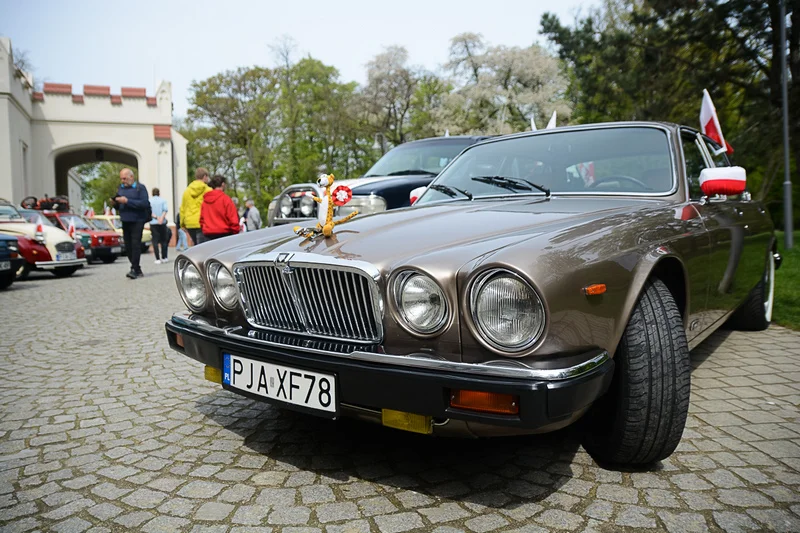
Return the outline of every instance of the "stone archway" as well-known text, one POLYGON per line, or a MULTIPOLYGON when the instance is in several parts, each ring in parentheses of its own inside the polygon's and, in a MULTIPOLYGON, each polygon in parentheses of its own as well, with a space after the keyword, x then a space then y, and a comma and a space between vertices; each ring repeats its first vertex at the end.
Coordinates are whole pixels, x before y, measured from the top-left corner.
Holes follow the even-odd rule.
POLYGON ((71 175, 71 170, 78 166, 86 163, 101 162, 105 161, 119 163, 138 171, 140 158, 135 152, 117 146, 100 144, 65 147, 52 155, 55 171, 55 194, 69 196, 71 205, 79 205, 80 197, 80 185, 75 174, 71 175))

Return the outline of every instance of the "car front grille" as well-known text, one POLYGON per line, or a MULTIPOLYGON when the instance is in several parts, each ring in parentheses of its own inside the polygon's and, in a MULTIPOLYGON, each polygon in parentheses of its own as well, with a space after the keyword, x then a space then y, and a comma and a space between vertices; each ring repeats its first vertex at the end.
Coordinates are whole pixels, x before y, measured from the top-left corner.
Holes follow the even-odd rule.
POLYGON ((62 242, 57 244, 56 243, 55 248, 57 252, 73 252, 75 251, 75 247, 74 243, 70 242, 62 242))
POLYGON ((351 340, 361 342, 374 343, 382 341, 381 302, 376 282, 366 273, 356 268, 331 265, 301 263, 279 264, 267 263, 237 265, 234 270, 248 322, 254 327, 306 334, 322 338, 351 340))

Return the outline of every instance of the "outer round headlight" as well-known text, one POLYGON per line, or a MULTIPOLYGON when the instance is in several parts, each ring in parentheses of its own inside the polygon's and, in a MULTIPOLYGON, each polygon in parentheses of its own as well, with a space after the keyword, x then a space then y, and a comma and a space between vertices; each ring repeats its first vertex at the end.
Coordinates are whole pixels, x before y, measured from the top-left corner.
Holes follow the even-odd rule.
POLYGON ((411 271, 407 271, 400 274, 395 281, 395 300, 398 311, 408 327, 419 334, 432 334, 443 326, 447 318, 447 308, 445 296, 435 281, 426 275, 411 271))
POLYGON ((304 195, 300 201, 300 210, 303 215, 307 217, 312 215, 314 211, 315 206, 315 202, 310 195, 304 195))
POLYGON ((478 277, 473 284, 470 295, 470 304, 473 321, 484 340, 501 351, 521 351, 533 345, 542 334, 545 324, 545 310, 541 300, 534 289, 520 277, 511 272, 503 270, 491 270, 478 277))
POLYGON ((293 208, 293 202, 291 198, 287 195, 283 195, 280 200, 280 205, 281 213, 286 217, 290 216, 292 212, 293 208))
POLYGON ((225 266, 218 262, 210 263, 208 270, 208 275, 215 297, 220 304, 227 309, 231 310, 236 307, 238 299, 236 285, 230 272, 225 266))
POLYGON ((207 300, 206 288, 202 278, 198 270, 192 263, 187 260, 181 260, 176 265, 176 273, 178 280, 179 288, 185 302, 192 310, 199 311, 205 307, 207 300))

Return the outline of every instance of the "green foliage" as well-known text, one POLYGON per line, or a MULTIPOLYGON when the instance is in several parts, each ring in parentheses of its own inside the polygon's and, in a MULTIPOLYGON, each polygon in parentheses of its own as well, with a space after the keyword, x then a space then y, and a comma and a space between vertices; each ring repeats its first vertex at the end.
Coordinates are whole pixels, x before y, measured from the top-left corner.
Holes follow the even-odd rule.
POLYGON ((794 235, 795 247, 791 250, 787 251, 783 249, 784 237, 784 232, 776 232, 778 248, 783 257, 782 267, 776 271, 775 294, 773 317, 775 323, 800 331, 800 294, 797 290, 800 285, 800 231, 795 231, 794 235))
MULTIPOLYGON (((111 198, 115 197, 120 183, 120 171, 124 168, 130 168, 120 163, 107 162, 86 163, 76 168, 77 173, 82 179, 85 185, 82 190, 83 201, 90 207, 94 209, 96 213, 102 213, 106 202, 111 198)), ((136 169, 132 169, 135 175, 137 174, 136 169)))
MULTIPOLYGON (((775 38, 778 28, 778 0, 695 0, 684 2, 669 0, 607 0, 602 6, 571 26, 564 25, 551 13, 542 17, 542 31, 555 46, 568 71, 570 98, 574 106, 574 121, 584 123, 617 120, 659 120, 697 126, 703 88, 708 89, 714 100, 726 139, 735 148, 734 163, 747 168, 749 186, 757 197, 765 197, 777 223, 783 218, 780 208, 782 159, 779 39, 775 38)), ((787 6, 787 34, 791 80, 800 75, 800 30, 792 24, 797 15, 797 1, 788 1, 787 6)), ((791 153, 795 162, 800 156, 800 121, 790 120, 791 153)), ((800 85, 790 81, 789 108, 795 111, 800 105, 800 85)), ((800 194, 795 186, 795 213, 800 213, 800 194)))

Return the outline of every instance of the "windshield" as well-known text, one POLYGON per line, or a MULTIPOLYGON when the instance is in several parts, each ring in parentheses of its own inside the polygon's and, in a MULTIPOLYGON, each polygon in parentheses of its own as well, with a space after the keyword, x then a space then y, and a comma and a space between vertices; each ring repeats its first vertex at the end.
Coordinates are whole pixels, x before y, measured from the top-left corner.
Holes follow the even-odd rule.
POLYGON ((56 227, 46 216, 43 216, 41 212, 34 210, 20 210, 20 212, 27 222, 37 224, 40 222, 46 226, 56 227))
POLYGON ((647 127, 620 127, 546 133, 497 141, 473 147, 468 150, 433 181, 438 187, 430 187, 415 205, 447 199, 469 197, 454 191, 464 191, 473 197, 519 194, 545 195, 563 193, 600 194, 660 194, 672 190, 674 182, 668 140, 665 130, 647 127))
POLYGON ((363 177, 400 175, 405 173, 437 174, 465 148, 473 143, 471 139, 459 139, 428 142, 410 143, 398 146, 386 153, 363 177))
POLYGON ((104 219, 89 218, 88 220, 97 230, 108 231, 115 231, 115 228, 111 221, 104 219))
POLYGON ((81 217, 77 215, 65 215, 61 214, 59 218, 61 223, 65 229, 69 228, 71 221, 76 230, 93 230, 93 228, 81 217))
POLYGON ((7 205, 0 205, 0 219, 5 221, 12 220, 22 221, 22 216, 14 206, 6 204, 7 205))

